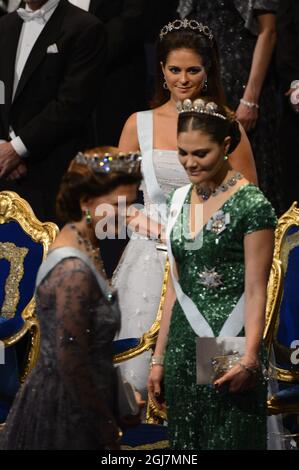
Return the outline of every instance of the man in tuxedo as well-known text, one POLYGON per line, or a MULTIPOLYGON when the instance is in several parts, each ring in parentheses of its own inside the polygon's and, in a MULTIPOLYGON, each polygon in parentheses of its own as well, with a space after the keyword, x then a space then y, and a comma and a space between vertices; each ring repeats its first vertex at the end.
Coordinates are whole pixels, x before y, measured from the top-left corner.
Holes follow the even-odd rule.
POLYGON ((284 188, 287 210, 295 200, 299 203, 298 166, 299 132, 299 106, 293 98, 298 93, 299 79, 299 0, 284 0, 279 2, 279 7, 277 17, 277 68, 280 80, 280 86, 282 94, 282 109, 280 129, 280 149, 282 157, 284 179, 282 183, 284 188))
POLYGON ((106 47, 106 35, 102 24, 93 16, 72 5, 66 0, 26 0, 26 9, 21 9, 0 18, 0 80, 5 84, 5 103, 0 106, 0 190, 14 190, 29 202, 38 217, 42 220, 55 220, 55 199, 62 176, 66 170, 70 161, 82 146, 81 138, 82 130, 95 105, 97 94, 101 87, 106 47))
POLYGON ((95 134, 95 144, 100 145, 110 145, 117 146, 122 129, 127 118, 134 112, 149 108, 149 78, 148 43, 156 40, 161 26, 170 19, 170 5, 174 0, 69 0, 75 5, 93 14, 102 21, 106 30, 108 41, 107 68, 97 107, 94 130, 95 134), (109 109, 117 109, 117 115, 109 113, 109 109))

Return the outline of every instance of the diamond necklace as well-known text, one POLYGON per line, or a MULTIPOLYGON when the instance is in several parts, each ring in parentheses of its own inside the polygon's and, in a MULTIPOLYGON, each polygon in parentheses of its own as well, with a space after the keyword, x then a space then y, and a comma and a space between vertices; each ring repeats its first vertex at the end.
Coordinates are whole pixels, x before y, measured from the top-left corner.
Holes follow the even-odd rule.
POLYGON ((85 238, 75 224, 69 224, 69 226, 76 234, 78 245, 82 247, 97 269, 100 274, 107 280, 108 280, 101 255, 100 248, 98 247, 94 247, 91 242, 86 236, 85 238))
POLYGON ((237 183, 237 181, 243 178, 243 176, 240 172, 236 172, 225 182, 224 182, 213 190, 212 190, 208 188, 204 189, 198 184, 194 184, 194 185, 197 195, 201 197, 204 201, 208 200, 211 196, 215 197, 216 196, 221 192, 225 192, 226 191, 237 183))

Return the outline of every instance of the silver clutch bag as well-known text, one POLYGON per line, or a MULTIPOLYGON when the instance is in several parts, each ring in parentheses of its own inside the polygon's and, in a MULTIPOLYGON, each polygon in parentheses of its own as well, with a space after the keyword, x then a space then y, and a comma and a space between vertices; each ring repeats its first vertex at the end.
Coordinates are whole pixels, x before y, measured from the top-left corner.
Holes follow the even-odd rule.
POLYGON ((245 345, 246 337, 199 337, 198 336, 196 346, 197 384, 201 385, 206 384, 211 384, 238 363, 245 352, 245 345))

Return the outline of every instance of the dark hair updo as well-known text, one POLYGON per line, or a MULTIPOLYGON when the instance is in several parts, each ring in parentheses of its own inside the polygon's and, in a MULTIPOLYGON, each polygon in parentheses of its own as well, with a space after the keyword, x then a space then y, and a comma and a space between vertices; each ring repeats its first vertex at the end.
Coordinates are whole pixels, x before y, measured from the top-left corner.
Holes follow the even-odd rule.
POLYGON ((158 39, 157 46, 156 79, 154 97, 151 104, 153 108, 161 105, 168 101, 170 96, 169 91, 163 88, 164 77, 161 68, 161 63, 165 66, 169 54, 173 51, 181 49, 189 49, 200 56, 207 73, 207 89, 205 94, 212 97, 214 101, 223 105, 226 103, 224 91, 221 82, 220 76, 219 55, 217 46, 215 40, 210 38, 202 32, 187 27, 181 29, 169 31, 162 39, 158 39))
MULTIPOLYGON (((93 171, 90 165, 79 163, 77 157, 72 160, 68 169, 62 179, 58 195, 56 201, 56 212, 61 222, 66 223, 72 221, 80 221, 83 215, 80 204, 81 197, 90 197, 90 198, 107 195, 121 185, 126 185, 139 184, 141 180, 141 172, 138 166, 135 172, 118 171, 112 170, 106 173, 93 171)), ((94 157, 95 155, 103 157, 106 153, 108 148, 104 147, 100 147, 84 152, 84 156, 88 158, 94 157)), ((117 149, 109 147, 114 150, 108 155, 115 155, 117 153, 117 149)))
MULTIPOLYGON (((217 104, 217 112, 227 118, 226 119, 210 114, 193 111, 194 110, 179 113, 178 126, 177 131, 178 135, 183 132, 187 132, 193 130, 199 130, 210 136, 211 140, 219 144, 219 145, 223 144, 225 137, 230 136, 231 141, 228 153, 232 153, 241 141, 241 134, 239 124, 234 117, 234 113, 226 107, 219 104, 217 104)), ((206 98, 204 98, 205 103, 211 102, 213 100, 206 98)))

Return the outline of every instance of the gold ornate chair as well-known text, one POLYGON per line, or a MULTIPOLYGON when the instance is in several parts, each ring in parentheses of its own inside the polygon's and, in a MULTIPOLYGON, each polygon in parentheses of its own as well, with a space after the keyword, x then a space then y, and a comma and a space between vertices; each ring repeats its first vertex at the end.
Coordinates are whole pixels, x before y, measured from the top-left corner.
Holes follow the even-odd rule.
MULTIPOLYGON (((168 448, 167 427, 163 425, 167 418, 165 412, 158 409, 149 398, 147 405, 146 418, 146 423, 142 423, 136 427, 128 429, 124 434, 122 441, 122 449, 137 449, 139 450, 168 448)), ((143 334, 142 338, 128 338, 114 341, 114 361, 116 364, 133 358, 149 350, 154 348, 157 338, 159 330, 161 317, 165 298, 166 290, 170 267, 167 260, 165 264, 164 276, 161 293, 160 302, 155 320, 149 330, 143 334)))
POLYGON ((40 265, 47 253, 49 246, 54 240, 59 229, 52 223, 42 223, 35 216, 28 203, 14 192, 4 191, 0 193, 0 303, 1 307, 0 320, 0 341, 4 349, 4 363, 0 364, 0 423, 4 422, 18 388, 35 365, 38 355, 40 338, 38 321, 35 314, 34 292, 36 275, 40 265))
POLYGON ((299 441, 299 208, 295 202, 288 211, 280 217, 275 234, 275 248, 271 272, 268 287, 268 294, 266 312, 265 342, 267 346, 269 355, 269 387, 268 410, 270 415, 279 415, 284 430, 281 434, 281 438, 286 440, 287 436, 297 445, 299 441))

